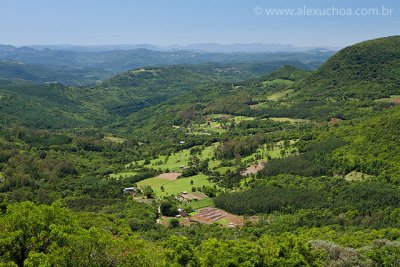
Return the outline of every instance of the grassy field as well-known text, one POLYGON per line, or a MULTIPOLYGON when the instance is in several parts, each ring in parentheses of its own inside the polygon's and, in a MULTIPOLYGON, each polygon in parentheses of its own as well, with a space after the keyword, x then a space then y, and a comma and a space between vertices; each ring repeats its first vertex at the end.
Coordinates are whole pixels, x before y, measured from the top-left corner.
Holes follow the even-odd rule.
POLYGON ((222 134, 226 132, 226 130, 222 124, 218 122, 212 121, 208 121, 210 122, 199 124, 194 124, 189 128, 189 134, 199 135, 202 134, 206 134, 210 135, 215 134, 222 134))
POLYGON ((211 170, 215 172, 219 172, 220 174, 224 174, 229 171, 232 171, 236 168, 234 167, 229 167, 225 166, 223 167, 215 167, 211 169, 211 170))
POLYGON ((196 201, 193 201, 189 203, 184 205, 183 208, 189 207, 189 205, 192 209, 196 210, 207 207, 213 206, 214 204, 213 200, 209 198, 204 198, 204 199, 196 201))
MULTIPOLYGON (((174 153, 169 156, 162 155, 154 159, 150 160, 150 164, 144 164, 144 160, 137 161, 126 165, 126 167, 131 167, 136 165, 139 166, 144 166, 150 168, 162 170, 168 169, 170 173, 171 172, 181 172, 181 166, 187 167, 189 161, 191 157, 189 149, 185 149, 178 152, 174 153)), ((199 159, 203 160, 210 159, 210 166, 216 166, 221 162, 212 160, 214 156, 214 152, 219 143, 214 143, 213 145, 206 148, 202 150, 201 154, 196 155, 199 159)))
POLYGON ((162 178, 150 178, 139 182, 137 186, 151 186, 158 198, 159 197, 163 197, 167 196, 176 195, 184 191, 191 192, 192 187, 213 186, 215 184, 209 181, 208 180, 208 176, 201 174, 190 177, 180 178, 174 181, 170 181, 162 178), (164 187, 164 191, 160 190, 162 185, 164 187), (191 181, 194 181, 192 186, 191 181))
POLYGON ((271 80, 263 81, 262 83, 266 88, 266 86, 281 85, 286 85, 288 86, 293 84, 294 82, 290 80, 280 79, 274 79, 276 80, 271 80))
MULTIPOLYGON (((241 158, 242 162, 247 162, 251 161, 255 162, 257 155, 260 159, 257 161, 264 161, 268 159, 268 157, 275 158, 280 158, 283 156, 282 151, 285 150, 284 144, 283 140, 279 142, 275 143, 273 147, 269 149, 268 145, 264 145, 259 148, 256 152, 251 155, 241 158)), ((293 149, 292 146, 296 141, 297 140, 290 140, 289 142, 289 146, 286 150, 290 152, 293 149)))
POLYGON ((207 122, 200 124, 195 124, 191 125, 188 129, 190 134, 194 134, 198 135, 202 134, 206 134, 210 135, 215 134, 222 134, 226 132, 229 125, 233 122, 237 124, 244 121, 250 120, 254 120, 254 117, 240 116, 234 116, 226 114, 211 114, 206 117, 207 122))
POLYGON ((348 173, 345 177, 345 179, 348 181, 363 181, 368 179, 372 177, 371 175, 365 174, 361 172, 358 172, 354 171, 350 173, 348 173))
POLYGON ((271 117, 273 118, 268 118, 274 121, 281 122, 299 123, 308 123, 312 121, 305 119, 300 119, 284 118, 279 118, 271 117))
POLYGON ((400 95, 391 95, 390 98, 385 98, 374 100, 377 102, 383 102, 396 103, 400 103, 400 95))
MULTIPOLYGON (((185 149, 178 152, 170 155, 171 156, 166 156, 162 155, 155 159, 150 160, 150 164, 144 165, 144 166, 151 168, 164 170, 169 169, 170 172, 178 172, 181 170, 180 166, 187 166, 190 157, 190 153, 189 149, 185 149)), ((143 165, 145 161, 141 161, 137 163, 140 165, 143 165)))
POLYGON ((125 142, 126 140, 126 139, 118 137, 112 136, 108 136, 103 138, 105 139, 103 140, 115 143, 119 143, 121 144, 125 142))
POLYGON ((287 89, 289 90, 284 90, 276 92, 268 96, 267 99, 271 101, 278 101, 282 99, 284 97, 292 93, 293 91, 293 89, 287 89))
POLYGON ((132 176, 134 176, 138 174, 139 173, 135 172, 131 171, 133 172, 124 172, 113 174, 108 175, 110 176, 110 178, 118 179, 127 177, 132 176))
MULTIPOLYGON (((256 152, 248 156, 241 158, 241 162, 245 163, 248 166, 258 163, 267 161, 269 157, 272 158, 280 158, 292 154, 296 152, 292 145, 297 141, 295 140, 290 140, 287 148, 284 147, 284 142, 282 141, 276 143, 271 147, 264 145, 258 148, 256 152), (282 151, 285 151, 285 154, 282 154, 282 151)), ((213 168, 209 168, 213 171, 223 174, 230 170, 232 171, 235 170, 235 167, 219 167, 218 164, 213 168)), ((234 160, 231 161, 234 162, 234 160)))

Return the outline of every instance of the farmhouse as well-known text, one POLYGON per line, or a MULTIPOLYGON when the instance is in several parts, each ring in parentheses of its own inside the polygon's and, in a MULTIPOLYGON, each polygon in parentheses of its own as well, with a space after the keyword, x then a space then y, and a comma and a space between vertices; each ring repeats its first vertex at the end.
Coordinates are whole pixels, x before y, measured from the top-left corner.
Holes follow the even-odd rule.
POLYGON ((180 217, 187 217, 188 216, 187 212, 180 208, 178 210, 180 217))
POLYGON ((123 193, 128 193, 132 196, 136 196, 137 191, 136 188, 132 187, 127 187, 129 188, 124 188, 123 191, 123 193))
POLYGON ((176 196, 176 199, 181 202, 183 203, 187 203, 193 201, 198 201, 199 199, 198 197, 185 191, 182 192, 176 196))
POLYGON ((123 191, 124 193, 131 192, 136 192, 136 188, 132 187, 127 187, 129 188, 124 188, 123 191))

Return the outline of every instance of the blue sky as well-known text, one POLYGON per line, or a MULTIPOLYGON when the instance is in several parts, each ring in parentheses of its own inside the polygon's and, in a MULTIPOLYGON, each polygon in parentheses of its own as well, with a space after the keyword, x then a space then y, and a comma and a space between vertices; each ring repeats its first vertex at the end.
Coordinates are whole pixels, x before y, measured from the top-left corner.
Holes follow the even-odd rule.
POLYGON ((213 42, 214 43, 251 43, 256 42, 290 44, 301 46, 344 46, 363 40, 384 36, 400 34, 400 0, 394 0, 248 0, 81 0, 0 0, 1 11, 0 16, 0 43, 17 45, 38 44, 128 44, 148 43, 163 45, 213 42), (382 6, 393 10, 391 16, 270 16, 264 14, 266 8, 302 8, 305 6, 311 9, 336 7, 334 8, 378 8, 380 11, 382 6), (254 14, 255 8, 261 8, 263 14, 254 14))

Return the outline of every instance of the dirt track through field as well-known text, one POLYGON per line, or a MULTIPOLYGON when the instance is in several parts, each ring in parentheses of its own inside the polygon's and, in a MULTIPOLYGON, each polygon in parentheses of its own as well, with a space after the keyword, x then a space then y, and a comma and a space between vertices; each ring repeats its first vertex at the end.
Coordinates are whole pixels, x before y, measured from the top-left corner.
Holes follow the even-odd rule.
POLYGON ((172 181, 174 181, 182 174, 177 172, 172 172, 170 173, 165 173, 161 174, 158 176, 156 177, 172 181))
POLYGON ((249 166, 247 169, 242 172, 242 176, 246 176, 248 175, 257 173, 264 168, 264 162, 259 163, 254 165, 249 166))

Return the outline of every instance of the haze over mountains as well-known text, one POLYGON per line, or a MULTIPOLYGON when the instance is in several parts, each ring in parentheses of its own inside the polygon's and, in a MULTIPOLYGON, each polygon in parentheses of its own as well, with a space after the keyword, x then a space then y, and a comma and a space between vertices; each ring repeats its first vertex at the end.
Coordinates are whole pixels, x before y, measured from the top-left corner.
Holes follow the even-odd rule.
POLYGON ((76 47, 62 46, 38 47, 32 46, 16 47, 8 45, 0 45, 0 63, 2 67, 0 71, 0 78, 20 78, 38 82, 59 82, 69 85, 85 85, 109 78, 116 74, 132 69, 147 66, 153 66, 185 64, 201 64, 209 62, 216 63, 237 63, 256 62, 261 63, 282 61, 295 61, 309 65, 313 68, 317 67, 330 56, 334 53, 334 51, 323 49, 306 50, 296 49, 280 49, 279 45, 273 50, 271 46, 265 45, 259 46, 257 51, 256 46, 250 45, 244 47, 240 45, 229 48, 217 45, 210 45, 217 52, 201 51, 201 46, 195 49, 184 47, 186 49, 157 49, 157 47, 145 45, 141 46, 83 46, 76 47))
POLYGON ((124 50, 145 49, 157 51, 163 51, 167 52, 184 50, 187 51, 192 51, 214 53, 255 53, 278 52, 303 52, 315 50, 327 50, 336 51, 340 49, 339 47, 300 47, 288 44, 248 43, 227 44, 209 43, 194 43, 196 44, 178 45, 180 44, 168 45, 138 44, 124 44, 102 45, 67 45, 69 44, 61 45, 35 45, 13 46, 0 45, 0 49, 10 49, 15 48, 28 47, 40 50, 48 49, 55 50, 61 50, 83 52, 96 52, 118 50, 124 50))

